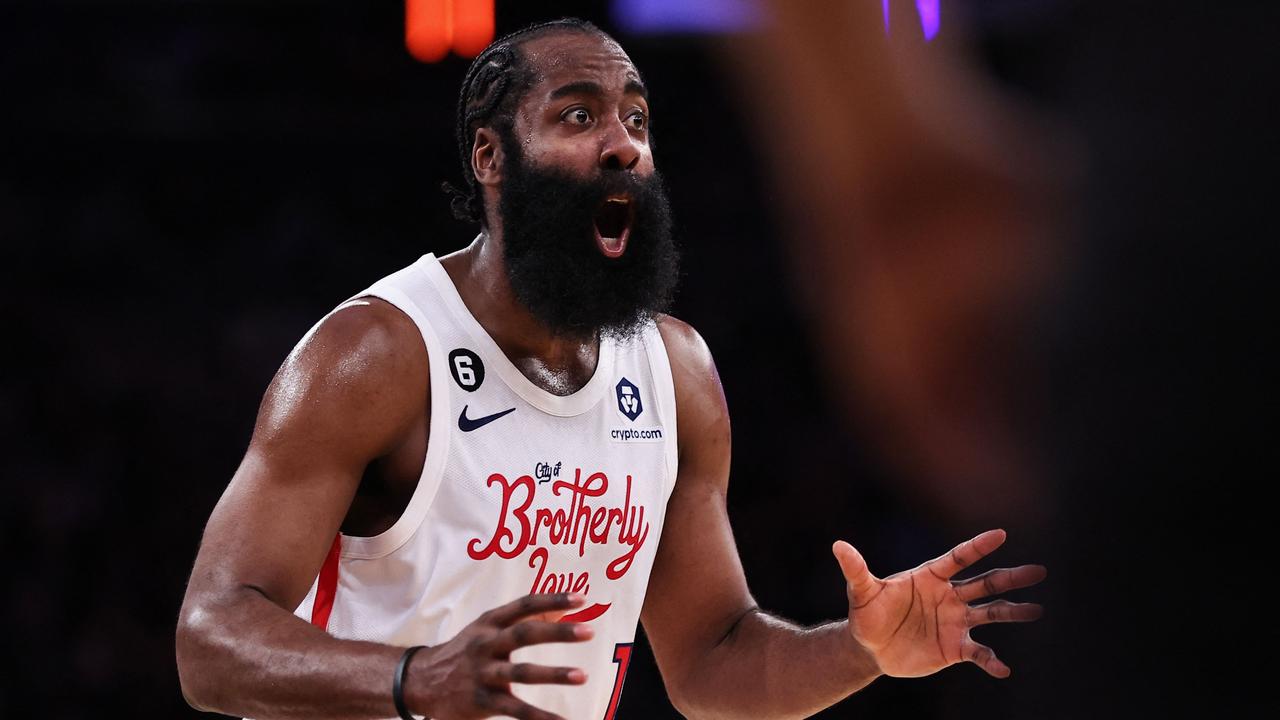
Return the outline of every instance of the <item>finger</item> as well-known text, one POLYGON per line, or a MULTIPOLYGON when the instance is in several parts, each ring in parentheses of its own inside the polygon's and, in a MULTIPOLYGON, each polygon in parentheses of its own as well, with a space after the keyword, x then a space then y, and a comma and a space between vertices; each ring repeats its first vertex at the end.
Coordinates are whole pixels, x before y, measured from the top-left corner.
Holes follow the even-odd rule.
POLYGON ((1046 567, 1038 565, 1025 565, 1013 568, 1003 568, 992 570, 972 578, 960 581, 954 581, 954 587, 959 598, 966 603, 985 597, 1013 590, 1032 586, 1042 581, 1047 575, 1046 567))
POLYGON ((1010 676, 1011 672, 1010 668, 998 659, 992 649, 967 638, 962 644, 961 650, 962 658, 977 665, 989 674, 997 678, 1006 678, 1010 676))
POLYGON ((478 688, 475 695, 475 702, 476 706, 486 711, 486 716, 495 715, 502 715, 512 717, 518 720, 565 720, 560 716, 541 710, 518 699, 509 693, 485 688, 478 688))
POLYGON ((528 617, 521 618, 518 622, 540 621, 545 622, 556 622, 570 613, 571 609, 565 609, 536 614, 528 617))
POLYGON ((556 594, 534 594, 528 595, 489 611, 482 617, 499 626, 506 626, 525 618, 544 613, 569 610, 580 606, 585 603, 585 597, 575 593, 560 593, 556 594))
POLYGON ((504 687, 512 683, 525 684, 552 684, 579 685, 584 683, 588 677, 582 669, 567 667, 552 667, 527 663, 494 662, 489 664, 481 673, 482 681, 488 685, 498 687, 504 687))
POLYGON ((858 606, 863 605, 878 593, 880 585, 875 576, 871 574, 863 557, 853 546, 843 541, 837 541, 833 546, 832 550, 853 595, 853 605, 858 606))
POLYGON ((999 600, 985 604, 969 607, 966 612, 966 620, 969 628, 992 623, 1019 622, 1029 622, 1039 619, 1043 613, 1043 607, 1033 603, 1013 603, 1003 600, 999 600))
POLYGON ((580 642, 593 638, 594 632, 590 626, 580 623, 554 623, 531 621, 518 623, 503 630, 490 642, 489 647, 495 655, 504 656, 521 647, 538 644, 558 642, 580 642))
POLYGON ((998 529, 984 532, 954 548, 949 552, 925 564, 933 574, 943 579, 948 579, 963 569, 972 565, 1002 545, 1006 538, 1005 531, 998 529))

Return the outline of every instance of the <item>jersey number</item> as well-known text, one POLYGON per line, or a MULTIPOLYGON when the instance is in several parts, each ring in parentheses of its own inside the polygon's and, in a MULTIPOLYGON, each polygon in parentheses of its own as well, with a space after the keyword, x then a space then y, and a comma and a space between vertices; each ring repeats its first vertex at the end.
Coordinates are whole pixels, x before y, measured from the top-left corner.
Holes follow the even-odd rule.
POLYGON ((619 705, 620 697, 631 657, 633 643, 617 643, 615 647, 613 662, 618 665, 614 684, 609 704, 603 720, 614 720, 619 705))
POLYGON ((458 348, 451 351, 448 357, 450 372, 458 386, 468 392, 475 392, 483 382, 485 374, 485 369, 478 355, 469 349, 458 348))
POLYGON ((454 358, 454 363, 460 384, 469 387, 475 385, 475 375, 473 371, 470 359, 465 356, 459 356, 454 358))

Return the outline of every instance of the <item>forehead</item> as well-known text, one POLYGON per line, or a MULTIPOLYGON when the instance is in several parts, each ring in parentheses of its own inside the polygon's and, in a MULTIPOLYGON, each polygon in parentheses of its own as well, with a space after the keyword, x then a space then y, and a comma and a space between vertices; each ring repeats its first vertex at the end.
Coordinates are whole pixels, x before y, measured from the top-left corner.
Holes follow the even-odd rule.
POLYGON ((641 83, 640 75, 632 62, 620 45, 608 38, 591 33, 575 32, 563 32, 537 38, 524 44, 521 49, 534 76, 530 96, 543 97, 556 88, 575 81, 588 80, 598 83, 606 90, 622 91, 628 83, 641 83))

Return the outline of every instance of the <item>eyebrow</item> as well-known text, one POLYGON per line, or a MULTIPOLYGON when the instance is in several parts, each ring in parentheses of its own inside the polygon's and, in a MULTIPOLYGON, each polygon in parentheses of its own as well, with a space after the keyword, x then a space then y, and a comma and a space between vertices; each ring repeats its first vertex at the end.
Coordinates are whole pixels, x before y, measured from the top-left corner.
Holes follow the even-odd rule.
POLYGON ((625 94, 637 94, 647 101, 649 100, 648 91, 645 85, 637 79, 629 79, 624 88, 625 94))
MULTIPOLYGON (((572 82, 557 88, 550 93, 550 99, 554 100, 573 95, 604 95, 604 91, 601 85, 593 81, 583 81, 572 82)), ((629 79, 624 87, 625 94, 638 94, 648 102, 648 92, 644 84, 634 79, 629 79)))

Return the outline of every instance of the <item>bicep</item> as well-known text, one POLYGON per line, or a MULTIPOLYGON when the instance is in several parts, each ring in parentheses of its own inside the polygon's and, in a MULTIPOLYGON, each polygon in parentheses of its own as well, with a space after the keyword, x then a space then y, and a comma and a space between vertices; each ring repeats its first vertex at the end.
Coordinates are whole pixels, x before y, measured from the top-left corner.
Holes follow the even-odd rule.
POLYGON ((681 440, 678 478, 668 504, 664 526, 641 618, 664 677, 683 677, 698 658, 720 641, 742 615, 754 607, 734 541, 726 506, 731 444, 728 410, 708 350, 692 330, 681 324, 682 332, 663 332, 668 345, 677 392, 678 424, 681 440))
POLYGON ((427 386, 425 352, 421 360, 399 349, 417 332, 392 316, 370 317, 375 312, 396 312, 365 307, 337 312, 306 337, 286 362, 266 392, 249 450, 208 520, 187 596, 216 595, 252 588, 289 611, 304 598, 350 506, 367 464, 389 450, 412 423, 414 412, 422 411, 427 386))
POLYGON ((304 463, 272 458, 251 448, 209 518, 193 572, 189 593, 218 593, 251 587, 282 607, 291 610, 301 602, 317 572, 349 506, 360 476, 315 457, 304 463))

